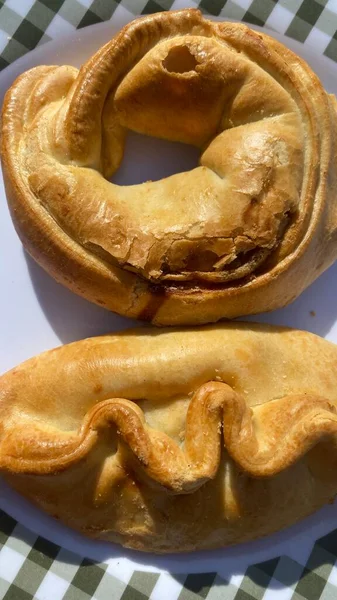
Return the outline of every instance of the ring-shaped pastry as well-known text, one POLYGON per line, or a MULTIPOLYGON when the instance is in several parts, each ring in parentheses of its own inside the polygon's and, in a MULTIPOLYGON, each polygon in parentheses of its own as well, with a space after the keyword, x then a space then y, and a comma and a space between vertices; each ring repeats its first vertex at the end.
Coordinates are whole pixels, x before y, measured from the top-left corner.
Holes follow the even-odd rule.
POLYGON ((15 226, 28 252, 56 279, 90 300, 119 313, 161 324, 193 324, 275 309, 293 301, 336 257, 336 100, 327 94, 307 64, 278 42, 241 24, 210 22, 199 11, 190 9, 147 16, 130 23, 78 70, 69 66, 39 66, 22 75, 8 91, 3 108, 2 161, 8 199, 15 226), (201 151, 200 165, 191 171, 133 186, 119 186, 108 181, 122 162, 125 138, 128 130, 197 146, 201 151))

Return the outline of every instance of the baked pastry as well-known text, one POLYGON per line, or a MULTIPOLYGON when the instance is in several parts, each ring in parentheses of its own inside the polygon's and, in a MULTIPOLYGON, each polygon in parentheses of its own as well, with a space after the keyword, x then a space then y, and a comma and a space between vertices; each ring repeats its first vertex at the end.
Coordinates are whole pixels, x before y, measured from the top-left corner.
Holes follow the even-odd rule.
POLYGON ((20 76, 9 90, 4 101, 2 128, 2 162, 9 204, 15 226, 28 252, 56 279, 84 297, 118 313, 162 324, 196 324, 279 308, 296 298, 315 278, 335 260, 337 254, 336 231, 336 100, 325 92, 318 79, 305 62, 271 37, 251 30, 243 24, 211 22, 203 18, 199 11, 190 9, 174 12, 164 12, 134 20, 78 70, 70 66, 39 66, 20 76), (127 130, 195 145, 201 150, 200 167, 157 181, 122 187, 108 181, 121 163, 127 130))
POLYGON ((159 552, 176 552, 219 547, 263 536, 286 526, 309 514, 334 497, 337 491, 337 347, 313 334, 267 326, 235 323, 188 330, 136 330, 116 335, 89 339, 64 346, 32 358, 0 378, 0 470, 14 488, 52 515, 87 535, 141 550, 159 552))

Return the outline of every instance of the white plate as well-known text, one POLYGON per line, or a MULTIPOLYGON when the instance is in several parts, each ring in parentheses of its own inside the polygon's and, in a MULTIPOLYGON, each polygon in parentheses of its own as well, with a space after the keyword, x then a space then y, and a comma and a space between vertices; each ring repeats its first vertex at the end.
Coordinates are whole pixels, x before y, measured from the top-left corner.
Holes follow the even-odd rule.
MULTIPOLYGON (((1 253, 0 272, 1 289, 0 298, 1 329, 0 372, 4 372, 16 364, 35 354, 58 345, 89 336, 119 330, 136 324, 132 321, 116 316, 81 299, 56 283, 26 256, 15 233, 7 209, 3 184, 0 177, 0 249, 1 253)), ((168 571, 172 573, 186 573, 216 571, 226 579, 242 574, 248 565, 285 554, 304 564, 316 539, 337 527, 336 508, 329 506, 297 525, 263 540, 224 550, 165 557, 160 557, 128 551, 111 544, 89 541, 35 509, 2 483, 0 491, 0 507, 33 531, 72 551, 96 560, 109 562, 109 571, 123 581, 128 581, 132 570, 168 571)), ((0 74, 0 99, 18 74, 38 64, 70 64, 78 66, 133 17, 127 10, 119 6, 111 22, 92 26, 39 48, 20 59, 0 74)), ((291 306, 267 315, 259 315, 255 320, 307 329, 337 343, 337 262, 291 306)), ((185 149, 156 140, 148 141, 139 154, 141 140, 134 135, 128 144, 126 160, 118 180, 131 183, 130 177, 136 163, 145 178, 159 178, 178 165, 182 171, 194 166, 195 152, 188 150, 185 157, 185 149)), ((304 46, 279 35, 275 36, 305 58, 319 75, 329 92, 337 92, 337 67, 331 60, 313 54, 304 46)))

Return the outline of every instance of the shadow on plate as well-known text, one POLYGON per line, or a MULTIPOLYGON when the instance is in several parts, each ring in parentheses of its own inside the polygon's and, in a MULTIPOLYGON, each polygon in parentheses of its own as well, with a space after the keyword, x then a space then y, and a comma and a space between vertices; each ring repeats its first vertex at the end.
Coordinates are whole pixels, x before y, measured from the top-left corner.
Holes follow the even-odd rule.
POLYGON ((112 182, 121 186, 128 186, 140 184, 147 181, 157 181, 182 172, 189 171, 198 166, 200 155, 200 149, 182 143, 169 141, 129 131, 126 138, 124 152, 124 156, 121 165, 111 179, 112 182))
MULTIPOLYGON (((141 322, 122 317, 97 306, 83 299, 56 282, 24 252, 29 272, 36 296, 43 311, 50 324, 62 343, 67 343, 87 337, 114 332, 141 325, 141 322)), ((324 273, 298 298, 291 305, 276 311, 241 318, 241 320, 269 323, 275 325, 294 327, 312 332, 324 337, 329 333, 337 318, 337 262, 324 273)))
POLYGON ((96 336, 119 331, 131 327, 139 326, 139 322, 127 319, 89 302, 69 290, 57 282, 50 276, 24 251, 25 258, 35 293, 42 310, 59 339, 64 344, 79 340, 88 337, 96 336))
POLYGON ((281 309, 269 313, 265 313, 240 319, 241 320, 255 321, 282 326, 286 326, 308 331, 324 337, 328 335, 337 320, 337 304, 335 300, 337 296, 337 261, 330 268, 321 275, 293 302, 289 305, 281 309))

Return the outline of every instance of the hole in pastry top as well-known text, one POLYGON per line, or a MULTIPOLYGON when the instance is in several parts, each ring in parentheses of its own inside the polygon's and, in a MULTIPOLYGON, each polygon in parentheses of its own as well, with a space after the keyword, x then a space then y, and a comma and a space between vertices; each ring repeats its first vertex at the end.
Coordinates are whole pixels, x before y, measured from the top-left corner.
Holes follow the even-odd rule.
POLYGON ((191 170, 198 166, 200 155, 200 150, 196 147, 178 142, 173 142, 129 131, 126 138, 123 160, 119 168, 109 180, 113 183, 122 186, 139 184, 148 181, 157 181, 175 174, 191 170))
POLYGON ((188 72, 195 71, 195 68, 198 63, 195 57, 187 46, 183 45, 179 45, 171 48, 168 53, 166 57, 162 62, 163 67, 170 72, 179 73, 183 74, 188 72))

